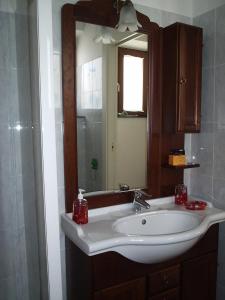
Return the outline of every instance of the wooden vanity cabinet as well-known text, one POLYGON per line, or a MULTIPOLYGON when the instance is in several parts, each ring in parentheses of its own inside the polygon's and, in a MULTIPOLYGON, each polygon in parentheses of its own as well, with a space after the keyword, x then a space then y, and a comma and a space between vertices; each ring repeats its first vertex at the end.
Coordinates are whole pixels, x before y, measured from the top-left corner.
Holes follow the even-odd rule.
POLYGON ((201 95, 201 84, 202 62, 202 28, 180 23, 176 23, 163 29, 163 123, 164 131, 176 133, 194 133, 200 131, 200 117, 201 95))
POLYGON ((218 225, 213 225, 206 234, 194 247, 184 254, 172 260, 158 264, 142 264, 133 262, 114 252, 108 252, 90 257, 86 255, 71 242, 67 240, 68 244, 67 266, 68 300, 196 300, 216 300, 216 279, 217 257, 218 231, 218 225))

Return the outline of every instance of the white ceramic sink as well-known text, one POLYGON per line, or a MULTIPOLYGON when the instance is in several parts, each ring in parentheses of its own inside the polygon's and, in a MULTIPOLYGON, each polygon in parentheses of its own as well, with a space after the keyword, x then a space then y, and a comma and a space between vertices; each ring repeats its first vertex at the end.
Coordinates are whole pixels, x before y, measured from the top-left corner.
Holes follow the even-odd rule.
POLYGON ((175 234, 191 230, 195 228, 200 224, 201 220, 198 215, 189 212, 183 211, 157 211, 153 212, 150 212, 143 214, 131 216, 119 219, 113 225, 113 229, 118 232, 130 235, 145 235, 150 236, 162 235, 175 234))
POLYGON ((225 221, 225 211, 215 208, 210 202, 204 211, 189 211, 182 207, 174 204, 174 197, 169 197, 147 201, 151 204, 151 208, 140 213, 136 214, 133 210, 132 204, 127 204, 89 210, 89 223, 85 225, 78 225, 72 221, 72 214, 62 214, 61 219, 62 227, 66 235, 84 252, 90 256, 110 251, 114 251, 119 253, 132 261, 143 263, 155 263, 164 261, 177 256, 183 253, 192 247, 206 232, 211 225, 220 222, 225 221))

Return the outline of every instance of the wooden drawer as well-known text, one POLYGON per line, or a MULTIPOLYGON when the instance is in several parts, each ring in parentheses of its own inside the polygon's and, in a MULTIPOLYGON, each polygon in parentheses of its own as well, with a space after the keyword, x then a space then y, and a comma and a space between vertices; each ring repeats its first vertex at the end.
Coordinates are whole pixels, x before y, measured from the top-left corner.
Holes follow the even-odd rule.
POLYGON ((149 279, 148 283, 149 295, 154 295, 156 294, 175 287, 179 286, 180 278, 180 267, 181 266, 178 265, 171 267, 149 275, 148 278, 149 279))
POLYGON ((155 296, 150 297, 149 300, 180 300, 180 295, 179 288, 174 288, 176 289, 172 289, 165 292, 157 295, 155 296))
POLYGON ((134 280, 118 285, 102 290, 99 291, 94 293, 94 300, 145 300, 146 298, 146 282, 145 278, 140 278, 135 280, 134 280))

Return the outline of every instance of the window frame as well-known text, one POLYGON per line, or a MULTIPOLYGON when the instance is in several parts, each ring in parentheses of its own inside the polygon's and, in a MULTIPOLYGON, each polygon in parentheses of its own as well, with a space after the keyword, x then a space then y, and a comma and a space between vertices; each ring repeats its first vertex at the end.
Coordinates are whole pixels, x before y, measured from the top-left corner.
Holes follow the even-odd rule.
POLYGON ((127 48, 118 47, 118 92, 117 90, 118 96, 118 107, 117 111, 118 113, 118 117, 127 117, 131 116, 136 117, 147 117, 147 109, 148 87, 148 82, 149 78, 148 67, 148 53, 147 51, 131 49, 127 48), (126 114, 122 114, 124 113, 123 106, 123 70, 123 60, 125 55, 129 55, 137 57, 143 58, 144 62, 143 63, 143 111, 126 111, 126 114))

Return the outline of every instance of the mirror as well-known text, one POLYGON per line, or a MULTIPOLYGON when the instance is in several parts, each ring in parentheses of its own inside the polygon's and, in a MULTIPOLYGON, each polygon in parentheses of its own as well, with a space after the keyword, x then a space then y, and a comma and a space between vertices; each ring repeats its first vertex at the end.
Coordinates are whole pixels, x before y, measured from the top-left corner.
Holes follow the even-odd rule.
MULTIPOLYGON (((146 34, 148 41, 148 63, 144 63, 148 72, 147 89, 140 92, 140 83, 137 95, 147 93, 146 104, 142 103, 139 97, 134 107, 127 105, 126 100, 122 99, 117 103, 117 89, 122 90, 126 83, 124 82, 118 86, 116 76, 117 64, 112 59, 110 45, 105 46, 100 43, 103 53, 107 53, 107 63, 114 71, 107 71, 106 64, 102 62, 101 75, 107 86, 102 85, 102 100, 93 102, 96 110, 95 115, 98 120, 95 125, 90 128, 91 137, 94 137, 99 148, 94 149, 90 139, 84 139, 87 124, 81 108, 80 93, 81 76, 78 72, 79 68, 76 61, 76 54, 79 41, 79 33, 75 34, 76 27, 82 32, 84 25, 79 29, 78 22, 82 22, 114 29, 118 21, 118 12, 114 5, 114 1, 91 0, 93 1, 78 1, 75 5, 65 4, 62 9, 62 84, 64 128, 64 163, 66 211, 71 213, 74 198, 78 190, 78 185, 87 188, 79 175, 86 171, 86 163, 89 163, 89 176, 95 178, 97 170, 101 167, 103 171, 98 180, 99 184, 90 186, 87 190, 104 190, 104 192, 95 194, 91 192, 89 197, 89 207, 92 208, 124 203, 132 201, 132 192, 118 192, 118 184, 127 184, 131 187, 145 187, 148 193, 155 197, 160 196, 161 144, 161 73, 162 68, 161 55, 161 31, 158 25, 151 22, 147 16, 137 12, 138 21, 142 24, 142 28, 136 34, 146 34), (142 141, 139 136, 131 139, 136 143, 129 145, 129 149, 119 155, 114 155, 118 149, 118 143, 115 138, 118 132, 117 138, 122 140, 122 147, 129 142, 124 139, 133 133, 130 123, 134 123, 135 129, 140 125, 143 129, 142 141), (129 160, 128 164, 122 168, 122 164, 127 161, 134 147, 140 148, 140 143, 142 150, 138 149, 138 158, 129 160), (129 167, 128 175, 133 178, 133 174, 137 175, 137 167, 143 165, 141 169, 142 173, 137 176, 135 180, 129 182, 125 174, 129 167), (85 151, 91 151, 90 160, 86 159, 80 164, 85 151), (119 127, 120 123, 125 123, 128 130, 124 133, 119 127), (97 135, 91 134, 98 129, 101 134, 97 135), (107 98, 108 107, 106 104, 106 93, 110 94, 107 98), (114 172, 121 167, 121 172, 114 172), (102 109, 98 109, 101 102, 102 109), (82 165, 79 170, 78 164, 82 165), (76 129, 80 126, 80 131, 76 129)), ((91 68, 89 64, 89 72, 84 65, 84 73, 88 75, 91 68)), ((130 36, 125 35, 124 39, 130 40, 130 36)), ((95 60, 96 67, 100 62, 95 60)), ((141 43, 141 36, 137 36, 141 43)), ((99 85, 98 79, 95 84, 99 85)), ((101 92, 96 90, 96 94, 101 92)), ((90 110, 86 107, 86 111, 90 110)))
POLYGON ((76 83, 77 109, 77 141, 78 163, 78 186, 87 192, 108 191, 123 189, 146 188, 147 166, 147 119, 146 106, 148 94, 148 38, 147 34, 128 32, 122 33, 112 28, 81 22, 76 22, 76 65, 77 79, 76 83))

